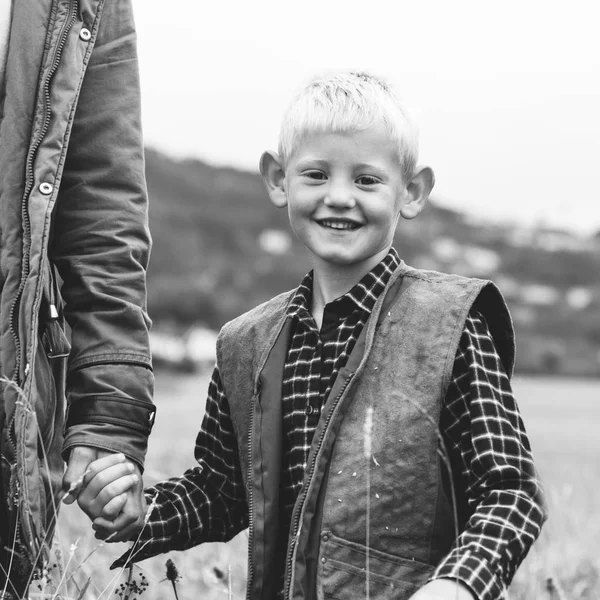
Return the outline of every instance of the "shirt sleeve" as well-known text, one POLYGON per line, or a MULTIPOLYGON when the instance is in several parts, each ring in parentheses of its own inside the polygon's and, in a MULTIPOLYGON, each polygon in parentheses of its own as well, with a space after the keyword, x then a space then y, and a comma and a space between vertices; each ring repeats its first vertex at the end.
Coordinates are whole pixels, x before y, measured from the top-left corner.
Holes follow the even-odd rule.
POLYGON ((248 511, 246 495, 239 461, 237 441, 233 428, 227 399, 224 392, 219 372, 216 365, 209 386, 205 416, 196 440, 195 455, 198 465, 188 470, 180 477, 167 480, 145 490, 149 508, 146 524, 130 551, 114 563, 113 567, 121 566, 126 562, 136 562, 164 552, 186 549, 204 542, 227 541, 248 526, 248 511))
POLYGON ((540 483, 534 465, 529 441, 505 371, 484 317, 477 310, 472 310, 467 320, 457 353, 452 376, 440 417, 440 425, 453 475, 459 534, 450 552, 438 566, 432 578, 454 578, 465 584, 479 600, 490 600, 502 597, 524 557, 539 534, 546 515, 540 483))

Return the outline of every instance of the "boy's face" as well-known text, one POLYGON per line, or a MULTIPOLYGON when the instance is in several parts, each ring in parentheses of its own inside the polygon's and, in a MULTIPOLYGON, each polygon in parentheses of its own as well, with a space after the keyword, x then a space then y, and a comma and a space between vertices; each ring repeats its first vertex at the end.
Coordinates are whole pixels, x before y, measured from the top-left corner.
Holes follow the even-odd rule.
POLYGON ((368 271, 380 261, 390 248, 401 212, 413 199, 403 179, 395 147, 383 125, 375 125, 367 129, 348 133, 317 133, 304 137, 290 158, 281 183, 288 209, 292 229, 312 255, 315 266, 325 263, 341 268, 356 267, 368 271))

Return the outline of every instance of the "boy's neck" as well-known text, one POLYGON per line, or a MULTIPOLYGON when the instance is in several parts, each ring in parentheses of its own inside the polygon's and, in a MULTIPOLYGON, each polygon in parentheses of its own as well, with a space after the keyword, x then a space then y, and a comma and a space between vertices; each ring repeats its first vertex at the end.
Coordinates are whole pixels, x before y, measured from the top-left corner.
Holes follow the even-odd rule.
POLYGON ((313 260, 313 285, 311 305, 310 310, 318 328, 321 328, 325 306, 348 292, 387 255, 389 248, 372 257, 368 260, 355 265, 341 267, 324 261, 313 260))

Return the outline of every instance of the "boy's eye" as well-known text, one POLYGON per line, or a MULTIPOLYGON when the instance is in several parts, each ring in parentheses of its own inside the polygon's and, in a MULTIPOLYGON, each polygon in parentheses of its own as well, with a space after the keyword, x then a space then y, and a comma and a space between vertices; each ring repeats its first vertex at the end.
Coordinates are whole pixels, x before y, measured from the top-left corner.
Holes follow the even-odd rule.
POLYGON ((379 179, 375 178, 377 177, 366 175, 364 175, 357 178, 356 183, 363 186, 370 186, 375 185, 379 183, 379 179))
POLYGON ((316 171, 305 171, 304 176, 308 177, 308 178, 316 180, 321 181, 326 179, 326 176, 324 172, 314 170, 316 171))

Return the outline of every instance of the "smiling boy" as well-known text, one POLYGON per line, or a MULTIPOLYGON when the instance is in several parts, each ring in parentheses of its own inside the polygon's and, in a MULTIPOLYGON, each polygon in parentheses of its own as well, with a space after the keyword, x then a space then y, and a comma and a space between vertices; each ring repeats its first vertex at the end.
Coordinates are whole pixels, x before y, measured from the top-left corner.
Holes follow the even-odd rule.
MULTIPOLYGON (((385 83, 365 73, 341 73, 316 80, 303 89, 284 116, 278 153, 264 152, 259 166, 273 205, 287 208, 292 229, 306 247, 314 268, 296 289, 276 297, 224 326, 220 334, 204 420, 196 442, 197 467, 145 491, 151 510, 146 524, 142 515, 114 539, 136 540, 127 560, 136 561, 168 550, 184 549, 206 541, 227 540, 249 526, 248 598, 338 599, 370 597, 421 600, 502 598, 517 568, 538 535, 545 516, 529 443, 509 384, 515 356, 512 323, 501 294, 491 282, 409 268, 391 246, 399 220, 416 218, 423 208, 435 181, 430 167, 417 167, 417 136, 411 122, 385 83), (362 445, 366 415, 374 415, 371 444, 362 445)), ((78 501, 97 516, 94 526, 100 539, 115 533, 111 521, 120 510, 121 494, 133 484, 124 463, 111 457, 95 462, 78 501)))

